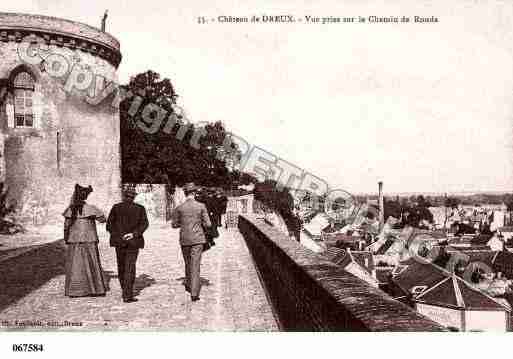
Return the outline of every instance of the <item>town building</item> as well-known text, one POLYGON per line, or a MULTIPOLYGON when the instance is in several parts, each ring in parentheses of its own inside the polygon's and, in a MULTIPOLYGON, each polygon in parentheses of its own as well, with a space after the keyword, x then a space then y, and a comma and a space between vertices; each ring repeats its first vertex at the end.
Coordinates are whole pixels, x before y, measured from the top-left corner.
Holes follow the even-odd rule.
POLYGON ((404 266, 400 272, 393 276, 391 280, 392 294, 410 305, 420 313, 437 322, 451 329, 459 331, 509 331, 509 326, 511 309, 507 301, 495 298, 480 290, 474 285, 452 272, 432 263, 417 261, 413 261, 408 266, 404 266))
POLYGON ((507 242, 513 241, 513 226, 502 226, 497 229, 499 233, 503 236, 504 240, 507 242))
POLYGON ((227 192, 227 197, 228 200, 227 205, 227 211, 225 217, 225 223, 226 227, 231 228, 236 228, 238 223, 238 216, 242 214, 243 215, 253 215, 255 212, 255 203, 254 196, 253 192, 248 190, 242 189, 238 189, 227 192))
POLYGON ((342 249, 334 247, 329 247, 323 254, 332 262, 344 269, 348 272, 365 281, 374 287, 379 288, 379 283, 376 277, 376 272, 372 253, 365 251, 352 251, 349 249, 342 249))

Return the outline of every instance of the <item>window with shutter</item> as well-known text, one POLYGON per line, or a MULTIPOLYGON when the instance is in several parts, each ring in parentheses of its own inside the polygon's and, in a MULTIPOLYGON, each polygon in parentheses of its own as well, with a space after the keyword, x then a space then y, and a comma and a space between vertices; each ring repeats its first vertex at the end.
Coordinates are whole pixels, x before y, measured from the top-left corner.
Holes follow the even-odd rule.
POLYGON ((20 72, 15 78, 13 83, 14 91, 14 123, 15 127, 34 127, 34 113, 33 109, 34 87, 35 82, 31 75, 26 72, 20 72))

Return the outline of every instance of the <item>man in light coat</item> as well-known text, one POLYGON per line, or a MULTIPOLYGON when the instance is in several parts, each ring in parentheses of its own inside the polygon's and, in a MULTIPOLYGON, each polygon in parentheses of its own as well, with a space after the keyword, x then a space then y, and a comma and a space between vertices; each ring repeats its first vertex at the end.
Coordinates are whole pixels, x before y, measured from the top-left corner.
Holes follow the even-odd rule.
POLYGON ((173 228, 180 228, 180 233, 179 238, 185 265, 185 289, 190 292, 192 301, 199 301, 200 287, 200 271, 201 257, 206 239, 204 229, 212 226, 207 210, 205 205, 197 201, 194 196, 196 191, 196 187, 193 183, 189 183, 184 186, 184 192, 186 196, 185 202, 178 206, 174 211, 172 215, 172 224, 173 228))

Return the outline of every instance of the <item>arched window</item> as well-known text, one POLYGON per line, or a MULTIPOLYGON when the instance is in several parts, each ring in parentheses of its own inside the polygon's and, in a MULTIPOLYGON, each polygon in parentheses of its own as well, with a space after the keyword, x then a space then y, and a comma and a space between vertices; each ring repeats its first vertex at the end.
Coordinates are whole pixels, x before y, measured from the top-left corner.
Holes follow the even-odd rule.
POLYGON ((32 76, 26 72, 21 72, 16 75, 13 82, 14 92, 14 107, 15 127, 33 127, 34 125, 33 99, 35 82, 32 76))

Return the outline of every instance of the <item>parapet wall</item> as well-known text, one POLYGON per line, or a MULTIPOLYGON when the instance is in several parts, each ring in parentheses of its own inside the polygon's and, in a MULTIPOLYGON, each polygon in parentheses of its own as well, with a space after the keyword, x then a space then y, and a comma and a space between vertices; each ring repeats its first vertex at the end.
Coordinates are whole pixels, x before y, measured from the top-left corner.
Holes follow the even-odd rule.
POLYGON ((445 328, 418 313, 327 260, 323 255, 313 253, 263 221, 240 215, 239 228, 246 242, 278 320, 283 330, 294 331, 444 331, 445 328))

